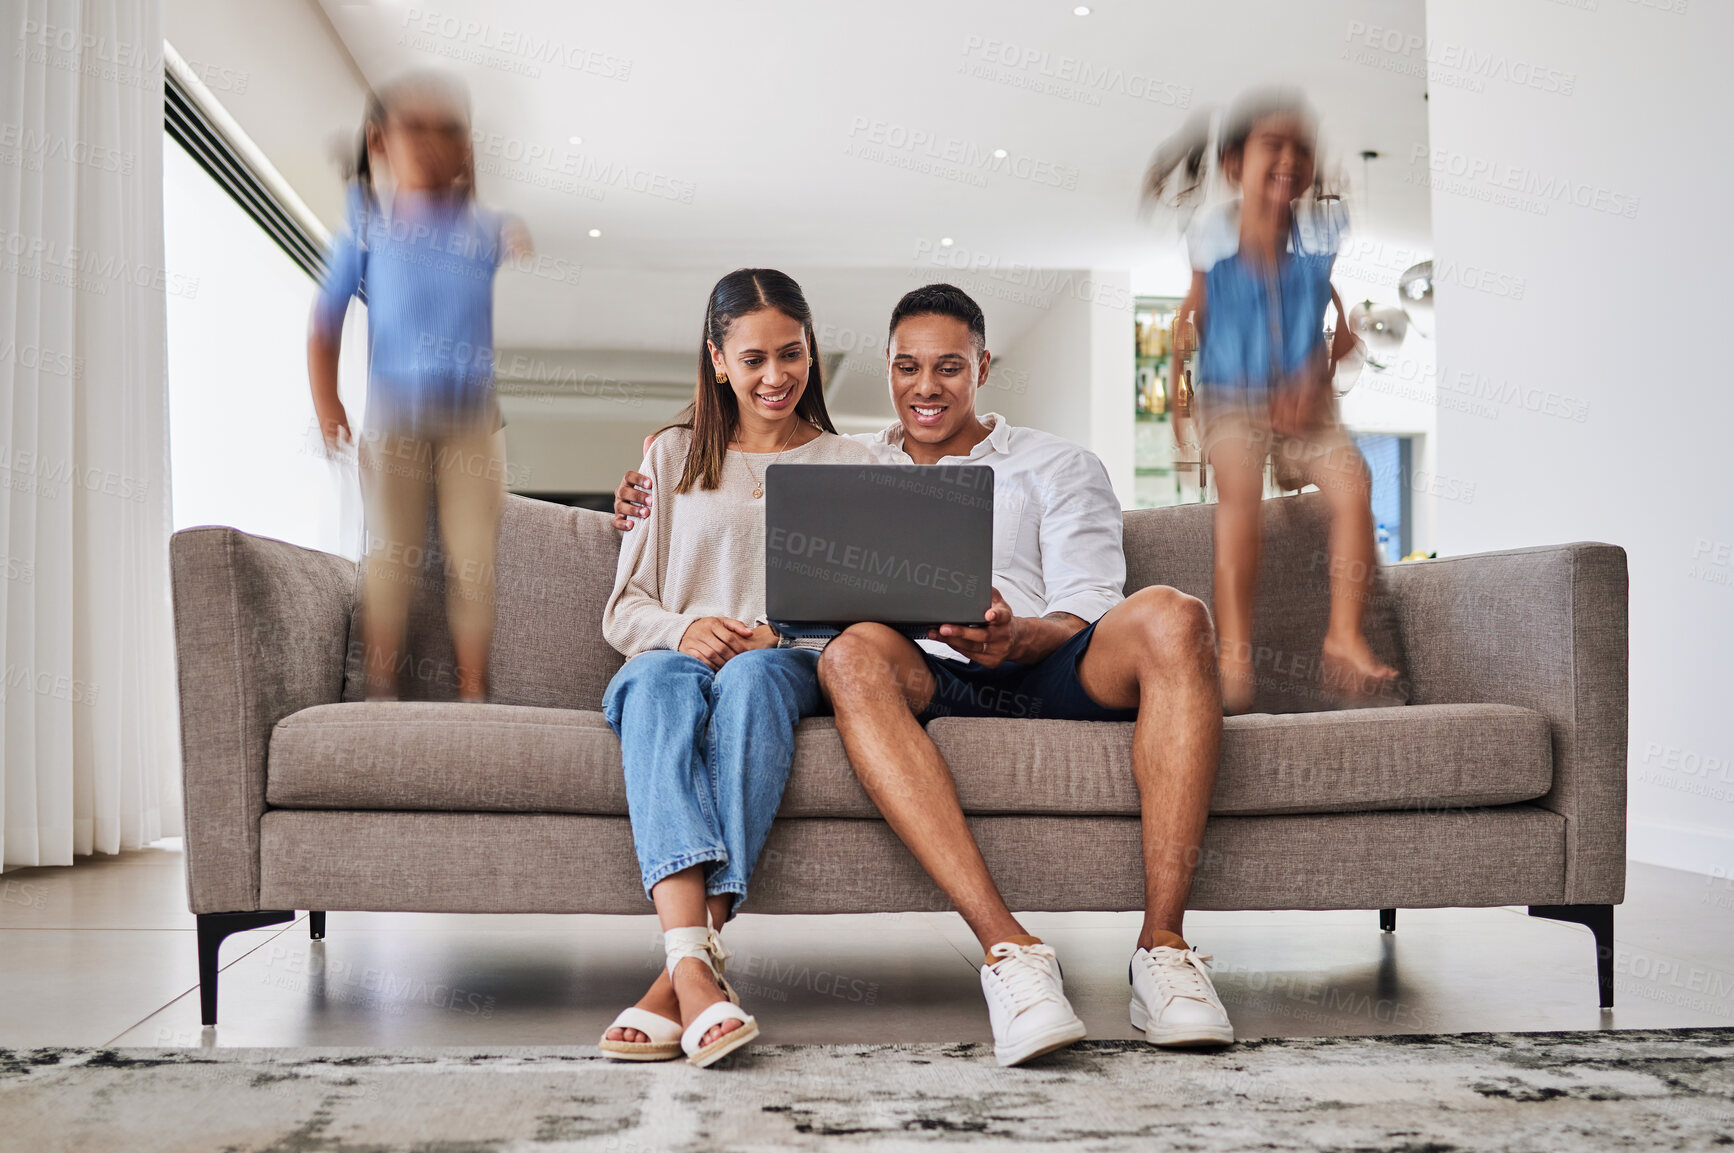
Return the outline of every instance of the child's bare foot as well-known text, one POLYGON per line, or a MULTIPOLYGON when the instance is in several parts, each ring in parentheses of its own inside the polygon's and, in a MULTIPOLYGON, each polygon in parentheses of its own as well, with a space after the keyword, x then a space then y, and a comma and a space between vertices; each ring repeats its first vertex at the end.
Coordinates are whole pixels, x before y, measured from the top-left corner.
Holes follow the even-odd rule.
MULTIPOLYGON (((711 1005, 726 999, 710 968, 698 959, 687 956, 676 964, 675 988, 679 996, 680 1020, 684 1026, 693 1021, 711 1005)), ((700 1047, 708 1045, 730 1032, 742 1027, 742 1020, 728 1019, 709 1029, 700 1040, 700 1047)))
POLYGON ((1234 715, 1249 711, 1253 704, 1256 686, 1256 680, 1250 660, 1238 654, 1249 654, 1249 645, 1223 645, 1220 660, 1220 668, 1225 714, 1234 715))
MULTIPOLYGON (((679 1024, 681 1020, 679 1002, 667 972, 663 969, 647 993, 635 1006, 679 1024)), ((604 1034, 607 1040, 641 1044, 650 1042, 651 1038, 640 1030, 616 1026, 604 1034)))
POLYGON ((1397 671, 1377 658, 1361 635, 1357 633, 1345 639, 1332 636, 1325 638, 1322 655, 1323 675, 1326 686, 1353 698, 1366 698, 1376 696, 1399 675, 1397 671))

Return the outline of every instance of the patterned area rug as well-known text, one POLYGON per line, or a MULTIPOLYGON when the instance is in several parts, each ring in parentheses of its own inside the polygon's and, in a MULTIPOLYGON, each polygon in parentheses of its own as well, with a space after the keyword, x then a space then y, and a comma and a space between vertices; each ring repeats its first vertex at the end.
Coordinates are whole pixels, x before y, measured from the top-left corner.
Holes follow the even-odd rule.
POLYGON ((594 1048, 165 1050, 156 1049, 0 1051, 0 1148, 45 1153, 62 1150, 268 1153, 489 1153, 578 1150, 642 1153, 682 1150, 1003 1148, 1369 1151, 1703 1149, 1734 1146, 1734 1028, 1697 1030, 1265 1040, 1211 1053, 1167 1053, 1136 1042, 1088 1042, 1022 1069, 1001 1070, 981 1045, 761 1046, 712 1069, 609 1063, 594 1048))

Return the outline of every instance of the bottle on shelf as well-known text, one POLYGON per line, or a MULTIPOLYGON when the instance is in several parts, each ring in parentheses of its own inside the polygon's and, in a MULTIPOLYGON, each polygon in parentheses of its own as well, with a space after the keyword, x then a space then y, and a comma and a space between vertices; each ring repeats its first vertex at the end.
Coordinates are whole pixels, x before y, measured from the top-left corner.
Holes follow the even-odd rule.
POLYGON ((1172 408, 1176 417, 1191 416, 1192 384, 1192 371, 1197 345, 1196 331, 1192 313, 1182 315, 1177 313, 1173 321, 1170 345, 1172 355, 1178 362, 1180 367, 1178 387, 1172 401, 1172 408))

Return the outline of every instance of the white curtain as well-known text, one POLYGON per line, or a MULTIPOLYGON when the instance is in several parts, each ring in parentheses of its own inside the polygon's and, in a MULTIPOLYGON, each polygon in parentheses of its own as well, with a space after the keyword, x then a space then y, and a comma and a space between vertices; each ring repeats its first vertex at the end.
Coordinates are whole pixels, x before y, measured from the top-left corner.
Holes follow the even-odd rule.
POLYGON ((190 287, 163 263, 161 0, 0 0, 9 46, 0 75, 0 419, 0 548, 6 573, 0 585, 0 646, 5 666, 0 707, 0 859, 6 867, 71 864, 75 855, 116 852, 180 832, 179 764, 167 558, 170 511, 165 373, 165 294, 190 287))

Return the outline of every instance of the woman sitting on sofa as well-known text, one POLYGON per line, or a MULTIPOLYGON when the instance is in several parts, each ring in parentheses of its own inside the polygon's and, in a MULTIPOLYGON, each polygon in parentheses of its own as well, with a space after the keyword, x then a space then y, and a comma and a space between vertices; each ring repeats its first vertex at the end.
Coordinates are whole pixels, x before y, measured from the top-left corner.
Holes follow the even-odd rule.
POLYGON ((772 463, 872 463, 868 447, 836 434, 826 410, 809 306, 795 281, 774 269, 741 269, 718 281, 707 304, 695 397, 685 419, 655 435, 640 469, 663 499, 656 515, 623 538, 615 586, 604 615, 603 634, 628 660, 607 688, 603 712, 621 740, 630 816, 642 879, 664 929, 666 968, 642 1000, 619 1015, 599 1044, 609 1057, 659 1061, 686 1053, 693 1065, 706 1066, 757 1037, 757 1023, 738 1004, 719 971, 726 955, 716 931, 741 903, 790 774, 798 719, 821 710, 816 648, 784 647, 764 618, 764 481, 772 463))

